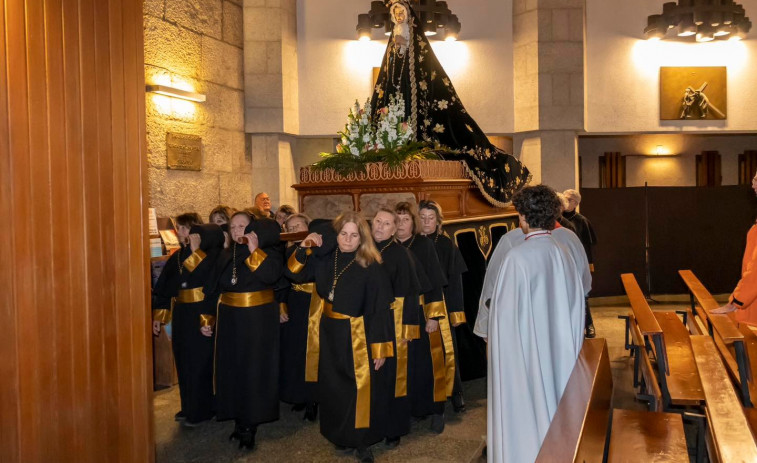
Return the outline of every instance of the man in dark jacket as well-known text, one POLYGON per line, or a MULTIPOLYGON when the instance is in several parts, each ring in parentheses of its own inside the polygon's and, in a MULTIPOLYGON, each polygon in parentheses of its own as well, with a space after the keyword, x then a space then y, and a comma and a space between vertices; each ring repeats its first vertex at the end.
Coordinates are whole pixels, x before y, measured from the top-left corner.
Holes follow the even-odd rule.
MULTIPOLYGON (((575 233, 577 234, 584 248, 589 264, 590 270, 594 272, 594 263, 592 251, 592 247, 597 241, 595 233, 588 219, 584 216, 575 210, 581 202, 581 195, 577 190, 569 189, 562 192, 568 201, 568 205, 563 213, 563 217, 567 219, 573 224, 575 233)), ((591 338, 595 337, 595 330, 587 298, 586 307, 586 319, 585 323, 586 329, 586 337, 591 338)))

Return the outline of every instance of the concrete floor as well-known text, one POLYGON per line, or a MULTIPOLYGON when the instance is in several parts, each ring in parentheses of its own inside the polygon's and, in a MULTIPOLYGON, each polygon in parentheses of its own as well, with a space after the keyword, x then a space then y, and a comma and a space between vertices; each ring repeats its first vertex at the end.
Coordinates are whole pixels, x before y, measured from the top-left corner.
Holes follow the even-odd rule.
MULTIPOLYGON (((282 404, 280 421, 260 426, 257 436, 257 447, 251 454, 241 451, 227 439, 233 428, 233 422, 209 422, 195 429, 184 428, 172 419, 179 408, 178 387, 155 392, 156 462, 161 463, 206 462, 348 462, 355 461, 353 457, 337 453, 329 442, 319 434, 318 424, 302 421, 302 412, 292 412, 287 404, 282 404)), ((464 383, 467 412, 456 416, 448 403, 446 429, 440 436, 428 431, 428 422, 415 423, 410 435, 402 438, 402 444, 396 449, 388 449, 381 443, 374 446, 373 451, 377 462, 431 463, 436 462, 478 462, 486 433, 486 380, 481 379, 464 383)), ((645 403, 636 401, 632 383, 632 362, 624 348, 624 321, 616 317, 628 313, 628 301, 618 298, 591 301, 597 335, 607 339, 614 384, 613 408, 646 410, 645 403)), ((660 298, 667 301, 652 304, 653 310, 672 310, 686 308, 689 297, 660 298)), ((694 430, 687 427, 687 434, 693 437, 694 430)))

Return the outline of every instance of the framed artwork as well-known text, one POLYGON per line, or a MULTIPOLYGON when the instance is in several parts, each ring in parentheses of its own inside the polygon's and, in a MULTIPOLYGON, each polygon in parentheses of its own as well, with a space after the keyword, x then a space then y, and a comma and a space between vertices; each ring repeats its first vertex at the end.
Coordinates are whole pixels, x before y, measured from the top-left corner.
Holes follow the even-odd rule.
POLYGON ((688 121, 703 120, 723 120, 727 118, 727 72, 726 67, 660 67, 660 120, 684 120, 688 121))

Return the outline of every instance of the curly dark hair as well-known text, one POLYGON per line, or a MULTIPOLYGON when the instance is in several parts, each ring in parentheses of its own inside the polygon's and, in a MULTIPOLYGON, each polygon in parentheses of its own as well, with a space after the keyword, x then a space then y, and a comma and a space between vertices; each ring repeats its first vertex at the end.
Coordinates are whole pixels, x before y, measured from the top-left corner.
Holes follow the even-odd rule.
POLYGON ((184 226, 190 228, 193 226, 203 224, 202 218, 195 212, 186 212, 176 217, 175 222, 176 226, 184 226))
POLYGON ((561 202, 554 190, 548 186, 544 185, 537 185, 530 187, 526 187, 516 193, 512 198, 512 202, 517 212, 524 217, 529 227, 550 230, 554 229, 557 218, 560 214, 561 206, 561 202))

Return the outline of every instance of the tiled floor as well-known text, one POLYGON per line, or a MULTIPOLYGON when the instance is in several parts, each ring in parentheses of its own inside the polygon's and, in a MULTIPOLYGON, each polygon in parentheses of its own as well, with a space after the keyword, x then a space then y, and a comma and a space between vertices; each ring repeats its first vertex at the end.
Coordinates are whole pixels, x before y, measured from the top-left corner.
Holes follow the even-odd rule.
MULTIPOLYGON (((155 393, 156 454, 158 463, 201 462, 354 462, 354 457, 338 454, 319 433, 318 424, 301 421, 301 412, 292 412, 286 404, 281 406, 281 419, 277 422, 261 426, 258 432, 256 450, 250 453, 241 452, 227 439, 233 428, 233 422, 209 422, 195 429, 183 428, 173 421, 173 415, 178 409, 178 389, 174 388, 155 393)), ((468 412, 456 416, 448 403, 446 429, 440 436, 430 433, 427 422, 414 423, 412 434, 403 438, 400 447, 391 450, 378 443, 373 449, 377 462, 466 462, 477 461, 485 438, 486 430, 486 383, 484 379, 464 383, 468 412)), ((613 407, 642 410, 646 408, 644 403, 636 402, 632 382, 632 362, 624 348, 624 322, 616 317, 628 313, 628 305, 624 300, 592 301, 597 336, 606 338, 613 371, 614 389, 613 407)), ((669 310, 686 308, 688 299, 679 297, 672 302, 652 303, 653 310, 669 310)))

